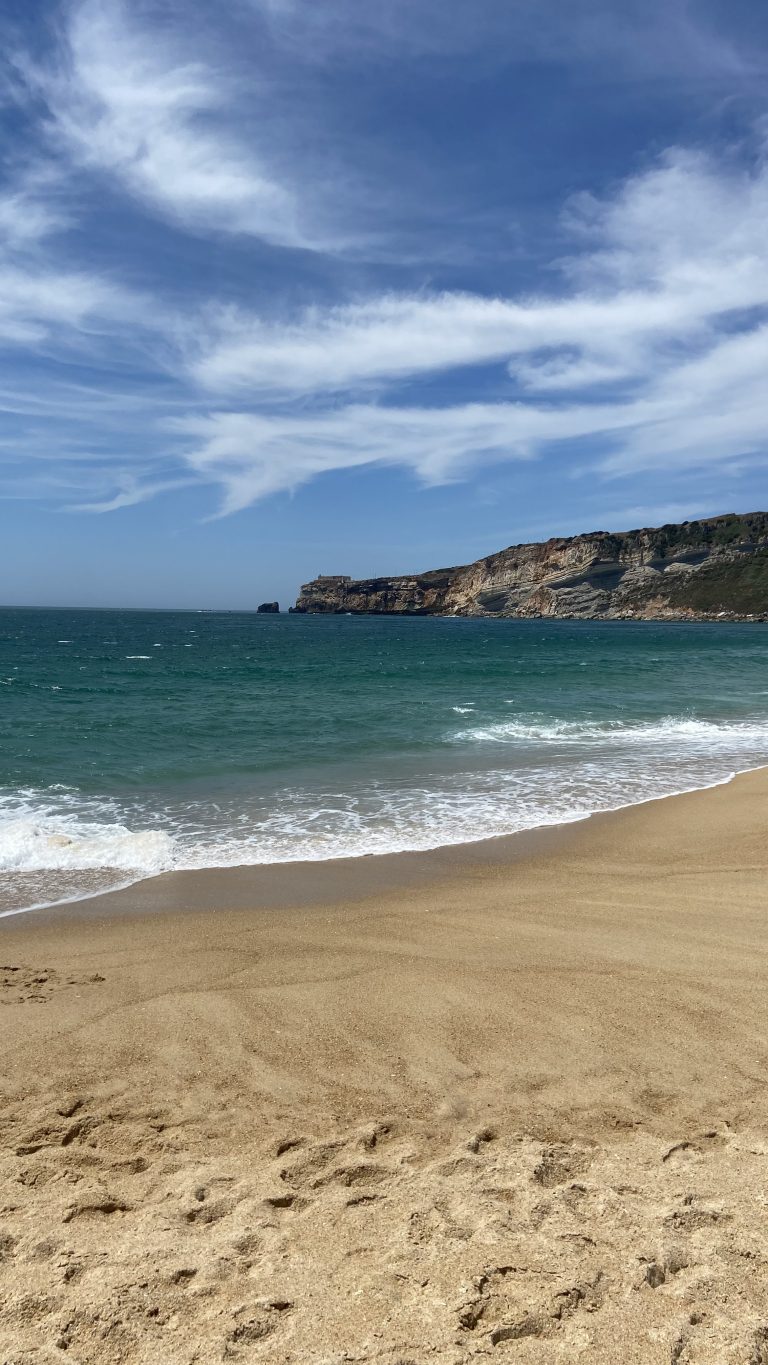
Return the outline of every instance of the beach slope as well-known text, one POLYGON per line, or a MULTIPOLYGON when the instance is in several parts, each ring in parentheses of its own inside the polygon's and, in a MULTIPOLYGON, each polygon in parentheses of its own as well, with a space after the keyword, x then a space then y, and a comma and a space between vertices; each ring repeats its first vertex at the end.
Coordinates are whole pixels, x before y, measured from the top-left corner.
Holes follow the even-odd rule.
POLYGON ((219 1361, 407 1365, 474 1361, 753 1365, 768 1363, 768 770, 717 788, 596 818, 538 840, 506 840, 395 866, 388 883, 375 859, 344 866, 167 877, 89 904, 1 921, 2 1084, 0 1180, 0 1360, 5 1365, 181 1365, 219 1361), (289 889, 288 904, 248 904, 248 888, 266 875, 289 889))

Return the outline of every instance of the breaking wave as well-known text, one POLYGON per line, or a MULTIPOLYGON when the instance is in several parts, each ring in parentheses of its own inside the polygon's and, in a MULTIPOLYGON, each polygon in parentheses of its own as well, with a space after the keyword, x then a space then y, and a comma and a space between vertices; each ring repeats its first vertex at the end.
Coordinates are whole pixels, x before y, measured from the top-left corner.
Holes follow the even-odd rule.
POLYGON ((68 787, 0 792, 0 869, 3 873, 2 914, 99 893, 164 871, 319 860, 426 849, 473 841, 586 818, 591 814, 726 781, 735 773, 768 762, 768 723, 757 720, 720 722, 673 715, 654 722, 562 721, 529 715, 449 733, 444 751, 461 748, 461 762, 424 772, 414 766, 385 778, 333 774, 323 783, 314 775, 281 788, 184 799, 148 796, 131 800, 87 797, 68 787))
POLYGON ((454 741, 462 743, 513 745, 552 745, 594 747, 600 746, 662 748, 677 745, 681 758, 698 751, 740 753, 768 747, 768 721, 758 720, 719 722, 689 717, 668 716, 654 721, 628 723, 620 721, 558 720, 547 718, 527 717, 463 729, 451 736, 454 741))

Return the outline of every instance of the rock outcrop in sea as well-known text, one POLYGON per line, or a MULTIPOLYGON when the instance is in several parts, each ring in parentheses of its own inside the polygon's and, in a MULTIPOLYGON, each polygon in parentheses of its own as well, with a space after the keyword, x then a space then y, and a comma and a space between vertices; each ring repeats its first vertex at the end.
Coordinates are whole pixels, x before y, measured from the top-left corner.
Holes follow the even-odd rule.
POLYGON ((300 613, 330 613, 610 619, 768 619, 768 512, 734 514, 618 533, 599 531, 537 543, 515 545, 470 564, 412 575, 356 580, 344 575, 321 576, 303 586, 293 611, 300 613))
POLYGON ((280 609, 278 601, 261 603, 257 609, 257 614, 279 614, 280 609))

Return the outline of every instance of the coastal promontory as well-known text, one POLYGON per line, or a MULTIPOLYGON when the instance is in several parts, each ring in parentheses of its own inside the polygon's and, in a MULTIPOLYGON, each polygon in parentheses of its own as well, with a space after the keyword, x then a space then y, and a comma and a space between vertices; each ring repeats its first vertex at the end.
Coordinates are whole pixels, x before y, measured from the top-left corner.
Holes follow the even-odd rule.
POLYGON ((515 545, 466 565, 427 571, 419 574, 356 580, 344 575, 320 576, 302 587, 293 612, 313 614, 341 613, 491 617, 617 619, 736 619, 768 617, 768 512, 743 513, 615 533, 602 531, 515 545))

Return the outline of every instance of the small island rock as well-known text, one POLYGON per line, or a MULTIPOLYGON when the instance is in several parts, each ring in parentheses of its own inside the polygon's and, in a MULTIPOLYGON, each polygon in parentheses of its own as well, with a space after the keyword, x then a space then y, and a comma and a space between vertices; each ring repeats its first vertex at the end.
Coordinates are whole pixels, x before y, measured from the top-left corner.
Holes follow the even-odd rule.
POLYGON ((260 604, 257 609, 257 613, 262 613, 279 614, 280 610, 279 603, 275 601, 276 602, 268 602, 260 604))

